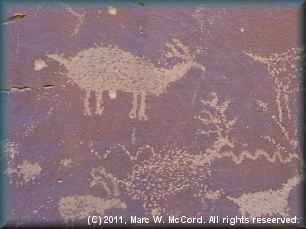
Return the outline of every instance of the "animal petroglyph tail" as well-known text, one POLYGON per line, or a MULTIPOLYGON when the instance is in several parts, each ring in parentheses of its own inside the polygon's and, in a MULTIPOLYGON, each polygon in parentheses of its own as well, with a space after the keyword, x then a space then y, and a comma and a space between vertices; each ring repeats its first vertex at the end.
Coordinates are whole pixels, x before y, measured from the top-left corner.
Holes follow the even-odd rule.
POLYGON ((141 120, 147 120, 148 118, 145 112, 146 108, 146 95, 151 94, 157 96, 166 91, 167 85, 181 78, 192 67, 200 68, 204 73, 205 67, 192 59, 195 57, 190 55, 188 47, 184 46, 179 39, 173 38, 173 44, 167 43, 166 45, 172 51, 167 53, 166 57, 179 57, 184 61, 179 63, 168 69, 154 66, 149 59, 136 56, 117 47, 109 46, 94 47, 86 50, 81 51, 75 56, 67 60, 56 54, 46 55, 50 58, 57 61, 62 64, 67 68, 68 72, 67 76, 83 90, 85 90, 85 95, 84 104, 85 108, 84 115, 92 115, 89 105, 89 100, 92 90, 96 96, 96 114, 101 115, 103 110, 103 104, 102 95, 103 91, 108 91, 110 95, 114 98, 117 91, 122 91, 132 93, 133 97, 132 108, 129 114, 130 119, 138 117, 141 120))

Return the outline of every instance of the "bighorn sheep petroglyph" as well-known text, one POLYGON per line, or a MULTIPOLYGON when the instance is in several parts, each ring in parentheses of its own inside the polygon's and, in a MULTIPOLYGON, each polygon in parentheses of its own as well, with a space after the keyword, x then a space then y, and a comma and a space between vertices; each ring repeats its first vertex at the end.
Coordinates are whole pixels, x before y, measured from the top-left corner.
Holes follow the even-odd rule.
POLYGON ((168 84, 179 79, 192 67, 200 68, 204 73, 205 67, 193 60, 195 56, 191 56, 187 47, 183 45, 179 39, 173 38, 174 43, 167 43, 166 46, 172 50, 165 55, 168 57, 179 57, 184 61, 179 63, 168 69, 154 66, 149 59, 135 56, 128 52, 122 50, 117 47, 109 46, 94 47, 86 50, 81 51, 74 57, 68 60, 56 54, 52 54, 46 55, 50 58, 57 61, 65 66, 68 71, 68 77, 83 90, 85 90, 86 94, 84 99, 85 115, 91 115, 89 104, 90 93, 95 91, 96 99, 96 114, 102 114, 103 108, 102 103, 102 91, 108 91, 111 99, 116 98, 116 91, 121 91, 128 92, 133 94, 133 99, 132 108, 129 114, 130 118, 137 118, 137 108, 139 106, 138 114, 138 118, 144 120, 148 119, 145 113, 146 106, 145 101, 147 94, 159 95, 165 92, 168 84), (138 106, 138 99, 140 96, 140 105, 138 106))

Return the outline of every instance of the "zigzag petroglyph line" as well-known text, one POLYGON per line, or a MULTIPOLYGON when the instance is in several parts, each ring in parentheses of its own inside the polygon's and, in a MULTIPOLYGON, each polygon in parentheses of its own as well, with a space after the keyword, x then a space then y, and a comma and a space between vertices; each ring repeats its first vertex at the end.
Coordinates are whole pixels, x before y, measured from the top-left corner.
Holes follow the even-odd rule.
MULTIPOLYGON (((266 161, 275 162, 277 158, 278 158, 280 162, 285 164, 286 163, 290 162, 293 158, 295 158, 300 161, 301 166, 304 167, 304 162, 301 156, 295 153, 289 153, 289 156, 285 158, 282 157, 280 152, 276 152, 271 156, 265 151, 258 149, 257 149, 254 154, 253 154, 246 150, 243 150, 237 157, 233 151, 227 151, 220 153, 211 151, 211 152, 208 156, 205 152, 201 157, 205 157, 200 159, 200 164, 210 163, 212 161, 216 158, 220 159, 223 158, 228 157, 232 159, 232 161, 238 164, 242 163, 244 159, 250 159, 255 160, 262 156, 266 158, 268 160, 266 161)), ((198 155, 199 157, 202 155, 198 155)))

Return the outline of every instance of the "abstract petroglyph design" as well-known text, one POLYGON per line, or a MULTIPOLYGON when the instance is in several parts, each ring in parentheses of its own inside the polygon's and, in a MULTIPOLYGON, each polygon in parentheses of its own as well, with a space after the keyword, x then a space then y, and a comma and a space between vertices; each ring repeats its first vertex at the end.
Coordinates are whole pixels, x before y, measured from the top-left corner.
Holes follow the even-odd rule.
POLYGON ((229 140, 227 134, 238 118, 230 120, 227 119, 225 113, 224 113, 227 109, 229 105, 230 101, 228 100, 224 101, 222 104, 218 105, 219 100, 216 92, 212 92, 213 99, 211 101, 207 101, 201 100, 202 104, 214 109, 213 112, 205 109, 201 111, 201 115, 195 116, 195 118, 201 121, 205 126, 210 124, 214 126, 212 130, 205 130, 199 129, 199 134, 203 134, 208 136, 215 133, 217 135, 216 140, 212 146, 212 149, 207 149, 207 152, 212 152, 212 150, 219 152, 223 146, 228 146, 232 148, 234 147, 232 140, 229 140))
MULTIPOLYGON (((267 69, 275 84, 274 90, 276 97, 275 102, 278 112, 270 116, 277 125, 285 137, 285 142, 290 143, 290 147, 295 151, 298 147, 299 142, 297 138, 298 132, 298 121, 296 117, 291 115, 291 110, 296 109, 299 105, 299 101, 295 98, 289 99, 298 93, 300 89, 299 81, 303 73, 302 65, 299 63, 305 59, 305 53, 303 56, 304 47, 299 48, 292 48, 285 52, 280 54, 274 53, 269 57, 262 57, 255 54, 244 52, 244 53, 252 58, 256 61, 258 61, 267 65, 267 69), (292 124, 294 132, 288 129, 292 129, 292 124)), ((261 136, 276 145, 278 151, 285 150, 286 153, 288 147, 283 146, 284 141, 280 141, 269 136, 261 136)), ((273 104, 269 104, 261 101, 257 104, 266 112, 270 114, 274 107, 273 104)))
POLYGON ((102 115, 103 108, 102 91, 108 91, 110 98, 116 98, 116 91, 122 91, 132 93, 133 95, 132 109, 129 114, 130 118, 138 118, 144 120, 148 119, 145 111, 147 106, 145 102, 147 94, 159 95, 166 91, 167 86, 171 83, 176 81, 182 77, 192 67, 200 68, 204 73, 205 67, 199 63, 195 62, 189 52, 188 47, 184 46, 179 39, 174 38, 172 43, 166 45, 172 50, 165 55, 168 57, 179 57, 184 61, 170 68, 159 68, 153 65, 149 59, 135 56, 130 53, 115 47, 110 46, 106 47, 97 47, 79 52, 76 56, 68 60, 56 54, 49 54, 48 57, 57 61, 68 69, 68 77, 72 79, 86 94, 84 100, 84 104, 85 108, 84 113, 87 115, 91 115, 89 104, 89 99, 91 91, 95 92, 96 98, 96 114, 102 115), (140 97, 140 104, 137 102, 140 97), (177 47, 181 49, 180 52, 177 47))
POLYGON ((183 150, 170 150, 165 152, 160 152, 152 156, 142 164, 134 166, 131 174, 129 174, 127 179, 122 182, 130 196, 134 199, 139 199, 143 200, 143 206, 147 213, 153 215, 166 214, 171 207, 166 203, 169 196, 175 196, 183 190, 200 188, 201 189, 205 187, 205 180, 210 173, 209 166, 195 164, 196 157, 183 150))
MULTIPOLYGON (((201 29, 201 32, 204 32, 204 27, 208 25, 211 26, 219 19, 222 18, 225 13, 225 8, 220 9, 212 11, 210 8, 204 5, 197 8, 196 9, 194 12, 192 16, 195 18, 201 29)), ((210 32, 208 31, 207 31, 208 33, 210 32)))

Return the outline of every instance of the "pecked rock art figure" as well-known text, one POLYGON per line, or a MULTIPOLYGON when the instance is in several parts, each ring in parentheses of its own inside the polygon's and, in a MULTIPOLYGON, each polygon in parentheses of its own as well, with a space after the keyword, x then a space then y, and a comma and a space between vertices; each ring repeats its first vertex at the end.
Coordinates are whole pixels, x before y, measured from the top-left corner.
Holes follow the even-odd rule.
POLYGON ((106 195, 101 193, 102 198, 100 196, 86 195, 76 195, 66 196, 61 198, 58 203, 58 207, 59 213, 62 219, 64 219, 66 223, 73 222, 76 220, 81 220, 85 219, 92 214, 97 213, 103 216, 105 211, 112 208, 123 209, 127 208, 126 203, 120 200, 120 194, 117 183, 118 183, 117 178, 111 174, 106 171, 102 166, 98 168, 92 168, 91 174, 92 176, 92 180, 90 184, 90 187, 97 185, 101 187, 106 191, 106 195))
POLYGON ((168 69, 154 66, 149 59, 135 56, 128 52, 122 50, 117 47, 110 46, 104 47, 95 47, 81 51, 74 57, 67 60, 56 54, 49 54, 47 56, 65 66, 68 71, 68 77, 83 90, 85 90, 84 106, 85 106, 84 115, 91 115, 89 104, 90 93, 93 91, 96 96, 96 114, 101 115, 103 110, 102 92, 107 90, 111 99, 116 98, 116 91, 122 91, 132 93, 133 97, 132 108, 129 114, 129 118, 136 118, 138 113, 138 118, 142 120, 147 120, 148 118, 145 112, 146 107, 145 100, 147 94, 159 95, 166 91, 167 85, 181 78, 192 67, 200 68, 204 73, 205 67, 199 63, 195 62, 189 52, 188 47, 184 46, 178 38, 172 38, 174 43, 167 43, 166 46, 172 50, 165 55, 168 57, 179 57, 184 61, 179 63, 168 69), (140 98, 140 103, 137 102, 140 98))

